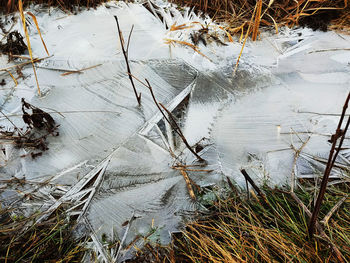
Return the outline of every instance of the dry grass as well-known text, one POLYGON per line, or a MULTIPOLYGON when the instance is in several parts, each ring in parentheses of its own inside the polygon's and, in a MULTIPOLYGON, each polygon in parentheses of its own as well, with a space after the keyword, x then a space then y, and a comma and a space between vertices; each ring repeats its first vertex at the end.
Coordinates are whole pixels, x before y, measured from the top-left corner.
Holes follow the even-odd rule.
MULTIPOLYGON (((255 41, 259 36, 259 29, 266 26, 274 28, 277 32, 280 26, 306 25, 314 29, 328 30, 326 29, 350 30, 350 8, 347 0, 301 0, 297 1, 283 0, 169 0, 181 6, 187 5, 194 8, 194 10, 208 14, 216 21, 226 22, 228 25, 226 29, 228 34, 235 34, 244 35, 245 31, 249 29, 249 34, 255 41)), ((101 4, 110 0, 33 0, 29 1, 24 1, 24 5, 34 3, 60 7, 63 11, 71 12, 77 8, 82 7, 94 8, 101 4)), ((0 0, 0 11, 11 12, 18 11, 18 1, 12 0, 0 0)), ((131 1, 125 0, 125 2, 133 2, 131 1)))
MULTIPOLYGON (((201 215, 193 222, 188 225, 182 235, 175 237, 172 246, 167 248, 156 246, 152 252, 148 245, 147 250, 139 251, 137 257, 133 262, 140 262, 144 259, 152 256, 152 262, 257 262, 339 262, 327 241, 317 235, 315 239, 309 240, 307 225, 309 219, 306 214, 289 193, 276 189, 265 187, 264 190, 269 204, 262 202, 255 194, 251 200, 246 200, 238 192, 223 200, 219 200, 211 206, 209 215, 201 215)), ((344 256, 346 262, 350 262, 350 201, 348 197, 324 226, 325 232, 331 240, 344 256)), ((320 217, 323 218, 350 189, 348 183, 340 186, 333 186, 328 189, 320 217)), ((312 191, 299 190, 297 195, 310 209, 313 199, 312 191)), ((304 184, 311 187, 312 183, 307 182, 304 184)))
POLYGON ((19 215, 15 215, 14 210, 0 209, 0 262, 80 262, 85 252, 82 244, 79 240, 75 240, 72 236, 71 226, 63 217, 63 211, 57 211, 56 215, 41 224, 32 225, 38 215, 27 218, 19 215))
MULTIPOLYGON (((228 198, 219 200, 209 207, 210 214, 198 216, 194 222, 188 224, 182 235, 174 237, 173 245, 167 247, 146 245, 144 249, 138 252, 135 262, 283 262, 338 262, 328 242, 317 235, 312 241, 308 237, 307 223, 309 219, 305 212, 296 202, 289 193, 276 189, 264 188, 268 203, 263 202, 254 194, 252 200, 246 200, 238 191, 233 191, 228 198)), ((250 35, 254 41, 259 38, 259 29, 264 26, 274 27, 277 31, 280 26, 308 25, 315 29, 326 30, 329 24, 330 29, 350 30, 350 14, 347 0, 301 0, 297 1, 257 0, 172 0, 181 5, 186 4, 207 13, 217 21, 225 21, 229 25, 224 30, 230 36, 236 34, 245 35, 245 42, 250 35)), ((14 218, 9 211, 0 210, 0 259, 5 262, 54 261, 74 262, 82 259, 83 247, 71 237, 71 226, 58 214, 41 225, 32 226, 33 218, 14 218)), ((331 186, 327 191, 319 218, 324 217, 341 200, 345 200, 324 225, 324 230, 332 242, 340 251, 348 262, 350 259, 350 200, 344 196, 350 191, 349 183, 331 186)), ((65 10, 73 10, 74 6, 94 7, 105 1, 81 0, 72 1, 68 0, 38 0, 33 2, 58 6, 65 10)), ((311 210, 314 199, 312 182, 304 181, 305 189, 299 190, 296 194, 311 210)), ((0 0, 0 7, 9 12, 17 10, 17 0, 0 0)), ((183 30, 187 25, 173 26, 172 30, 183 30)), ((190 46, 197 52, 196 47, 185 42, 179 44, 190 46)), ((32 2, 25 0, 24 5, 32 2)), ((168 40, 170 44, 176 40, 168 40)))
POLYGON ((347 0, 306 0, 294 1, 272 0, 257 1, 249 0, 172 0, 172 2, 182 5, 186 5, 193 7, 197 10, 210 15, 215 20, 229 23, 227 29, 232 34, 241 34, 249 28, 249 33, 255 41, 259 34, 259 28, 266 26, 275 27, 276 31, 281 26, 307 25, 314 29, 327 30, 327 26, 331 24, 330 28, 335 29, 341 29, 350 30, 349 10, 347 0))

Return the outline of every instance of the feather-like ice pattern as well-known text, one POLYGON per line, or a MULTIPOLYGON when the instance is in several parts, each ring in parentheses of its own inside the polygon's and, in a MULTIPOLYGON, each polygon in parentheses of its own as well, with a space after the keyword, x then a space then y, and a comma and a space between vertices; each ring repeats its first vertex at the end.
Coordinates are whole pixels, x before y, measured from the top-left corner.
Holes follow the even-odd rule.
MULTIPOLYGON (((129 257, 131 250, 124 249, 138 234, 165 242, 170 240, 169 232, 177 230, 181 227, 184 215, 189 215, 201 206, 190 198, 182 174, 171 167, 180 160, 187 164, 196 164, 196 159, 172 128, 164 119, 155 105, 148 89, 135 80, 136 88, 143 95, 139 107, 129 80, 120 47, 114 15, 118 16, 125 40, 134 24, 129 50, 131 73, 143 82, 146 77, 151 84, 156 98, 171 112, 189 143, 207 163, 206 169, 213 172, 187 172, 199 186, 221 185, 226 176, 232 176, 238 184, 244 182, 238 170, 242 167, 249 168, 250 175, 259 182, 268 178, 274 183, 285 183, 293 172, 300 177, 321 176, 330 147, 327 141, 335 129, 340 111, 349 88, 348 54, 341 50, 348 47, 349 37, 330 32, 324 33, 303 29, 281 29, 280 35, 273 35, 262 32, 262 41, 247 42, 237 72, 233 75, 233 68, 241 47, 241 43, 235 42, 223 47, 209 45, 199 47, 205 57, 184 46, 165 44, 164 39, 171 38, 190 43, 189 33, 195 28, 170 31, 166 27, 192 22, 210 23, 210 19, 197 16, 188 9, 183 13, 168 4, 159 2, 152 12, 140 5, 117 2, 106 3, 95 10, 88 10, 70 17, 55 8, 51 13, 36 13, 47 47, 53 56, 35 64, 43 97, 36 96, 36 83, 30 66, 22 68, 23 78, 15 89, 10 76, 2 74, 7 83, 0 91, 0 109, 16 126, 23 127, 21 116, 21 98, 50 113, 59 125, 59 136, 48 138, 48 151, 38 158, 33 159, 28 155, 28 149, 17 149, 11 144, 1 141, 0 160, 0 200, 5 205, 19 208, 28 215, 39 209, 48 215, 63 203, 69 215, 74 216, 92 238, 89 245, 96 253, 97 259, 102 262, 120 261, 129 257), (108 249, 102 241, 104 234, 110 239, 123 241, 120 248, 108 249), (295 152, 305 143, 299 157, 295 161, 295 152), (66 76, 62 73, 83 70, 66 76), (177 158, 171 158, 169 147, 177 158)), ((349 143, 347 139, 337 161, 338 168, 333 170, 332 178, 345 178, 342 167, 350 163, 349 143)), ((34 55, 42 58, 46 55, 36 30, 30 30, 34 55)), ((12 127, 6 117, 0 115, 0 125, 12 127)), ((7 62, 0 57, 1 67, 8 67, 7 62)), ((141 238, 135 245, 143 246, 141 238)), ((17 23, 13 29, 22 30, 17 23)))
MULTIPOLYGON (((223 111, 213 128, 213 136, 218 152, 224 173, 233 177, 237 181, 243 184, 244 180, 239 171, 241 167, 254 167, 254 160, 258 159, 262 162, 264 167, 259 171, 255 170, 259 175, 261 179, 269 177, 271 183, 287 184, 293 170, 295 152, 307 141, 302 153, 327 159, 330 147, 328 135, 333 134, 339 117, 335 114, 327 115, 327 113, 340 113, 346 96, 349 91, 349 69, 334 61, 328 56, 322 53, 317 56, 312 52, 296 52, 292 55, 280 58, 278 67, 272 70, 273 77, 267 86, 260 88, 249 94, 241 96, 223 111), (319 63, 316 67, 315 60, 319 63), (333 65, 331 69, 327 67, 333 65)), ((316 51, 324 47, 322 40, 327 37, 323 35, 316 38, 307 39, 305 44, 312 43, 311 47, 316 51)), ((315 172, 314 168, 309 167, 304 163, 297 161, 298 166, 301 171, 307 169, 309 173, 315 172)), ((348 161, 341 153, 338 162, 348 161)), ((342 46, 345 41, 337 43, 342 46)))

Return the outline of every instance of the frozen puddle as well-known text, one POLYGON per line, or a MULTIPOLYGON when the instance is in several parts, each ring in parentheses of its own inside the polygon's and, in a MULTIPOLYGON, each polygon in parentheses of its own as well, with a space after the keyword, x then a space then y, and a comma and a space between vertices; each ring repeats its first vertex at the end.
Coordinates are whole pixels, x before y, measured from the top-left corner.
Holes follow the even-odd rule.
MULTIPOLYGON (((245 183, 238 169, 244 167, 260 182, 267 179, 274 184, 290 184, 291 176, 306 177, 321 173, 329 150, 328 140, 335 129, 346 96, 350 89, 350 53, 347 49, 350 37, 332 32, 323 33, 302 29, 282 29, 280 35, 262 34, 262 41, 247 44, 238 70, 233 77, 232 71, 241 46, 237 41, 221 47, 212 42, 206 47, 200 44, 200 50, 207 58, 183 46, 166 44, 164 38, 190 42, 190 34, 195 27, 169 32, 170 25, 204 21, 190 12, 182 13, 167 5, 158 10, 164 23, 142 6, 109 3, 96 9, 69 16, 55 9, 51 9, 51 15, 37 7, 31 11, 36 15, 51 57, 37 63, 37 73, 43 96, 38 97, 31 65, 22 68, 24 79, 19 78, 17 88, 6 71, 1 73, 6 82, 0 91, 1 110, 10 120, 2 115, 0 125, 9 130, 14 125, 23 128, 21 98, 50 113, 59 126, 59 136, 48 138, 49 150, 33 160, 30 156, 30 149, 16 149, 9 141, 1 140, 2 150, 0 154, 0 199, 5 205, 19 207, 25 215, 38 210, 46 212, 39 222, 63 204, 71 216, 75 216, 92 238, 91 245, 101 260, 120 259, 127 257, 131 251, 109 251, 103 246, 102 236, 106 235, 109 239, 121 239, 126 248, 138 235, 169 243, 170 233, 179 229, 184 217, 201 208, 200 202, 193 201, 188 194, 185 181, 180 171, 171 167, 180 163, 188 165, 198 164, 197 160, 186 148, 178 136, 164 120, 154 103, 148 89, 135 80, 136 89, 142 93, 141 108, 137 104, 120 49, 114 15, 118 16, 125 38, 133 23, 135 27, 130 46, 130 63, 132 74, 141 80, 148 79, 152 86, 156 98, 173 113, 187 140, 207 162, 206 172, 187 171, 190 178, 200 186, 221 186, 228 175, 239 184, 245 183), (80 74, 60 75, 66 71, 90 68, 80 74), (299 157, 296 161, 294 152, 306 142, 299 157), (17 183, 10 179, 25 179, 26 183, 17 183), (169 146, 178 158, 173 158, 169 153, 169 146)), ((47 57, 35 28, 32 24, 30 29, 34 56, 47 57)), ((346 146, 339 156, 339 166, 350 163, 350 151, 346 146)), ((1 68, 8 68, 7 58, 2 56, 0 62, 1 68)), ((335 168, 332 176, 339 178, 346 176, 335 168)), ((13 27, 22 32, 19 22, 13 27)), ((134 244, 142 247, 142 238, 134 244)))

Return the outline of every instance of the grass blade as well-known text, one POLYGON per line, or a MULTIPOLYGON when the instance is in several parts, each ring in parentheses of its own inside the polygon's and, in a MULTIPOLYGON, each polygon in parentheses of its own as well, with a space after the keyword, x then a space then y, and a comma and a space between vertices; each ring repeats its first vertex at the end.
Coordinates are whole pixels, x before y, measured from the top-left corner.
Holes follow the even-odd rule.
POLYGON ((23 5, 22 0, 19 0, 18 4, 19 6, 20 18, 21 16, 22 23, 26 38, 28 50, 30 56, 33 69, 37 86, 38 91, 38 95, 41 96, 41 93, 39 85, 36 71, 34 63, 33 58, 30 41, 27 26, 26 28, 26 23, 23 9, 23 5))

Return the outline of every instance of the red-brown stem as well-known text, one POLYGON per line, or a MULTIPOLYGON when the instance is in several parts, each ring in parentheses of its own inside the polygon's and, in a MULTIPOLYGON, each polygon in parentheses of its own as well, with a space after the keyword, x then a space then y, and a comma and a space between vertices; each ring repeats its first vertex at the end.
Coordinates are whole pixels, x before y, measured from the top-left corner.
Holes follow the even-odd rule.
POLYGON ((343 107, 342 115, 341 115, 336 132, 332 137, 332 145, 329 156, 327 164, 321 184, 320 189, 314 209, 309 224, 309 237, 312 238, 315 230, 315 224, 316 224, 321 205, 324 197, 328 182, 330 174, 340 150, 350 123, 350 116, 343 131, 341 128, 349 102, 350 98, 350 91, 343 107), (339 145, 336 149, 337 141, 341 137, 339 145))

